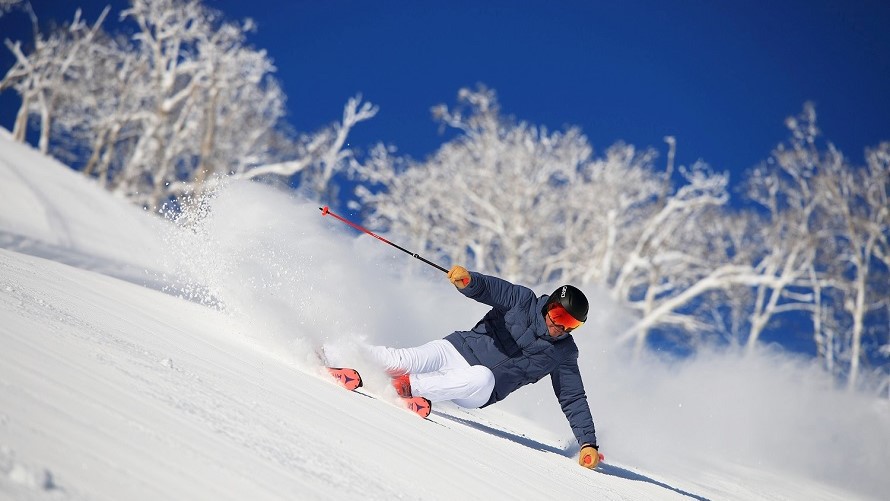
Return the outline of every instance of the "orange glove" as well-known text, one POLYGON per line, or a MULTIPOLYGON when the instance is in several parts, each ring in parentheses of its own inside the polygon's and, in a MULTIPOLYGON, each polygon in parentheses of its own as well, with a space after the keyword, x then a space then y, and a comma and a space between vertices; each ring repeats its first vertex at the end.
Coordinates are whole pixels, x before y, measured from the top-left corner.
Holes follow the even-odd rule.
POLYGON ((471 279, 470 275, 466 268, 458 265, 454 265, 448 273, 448 277, 451 282, 459 289, 463 289, 470 283, 471 279))
POLYGON ((600 456, 597 448, 588 444, 584 444, 581 448, 579 455, 579 464, 585 468, 594 469, 600 461, 600 456))

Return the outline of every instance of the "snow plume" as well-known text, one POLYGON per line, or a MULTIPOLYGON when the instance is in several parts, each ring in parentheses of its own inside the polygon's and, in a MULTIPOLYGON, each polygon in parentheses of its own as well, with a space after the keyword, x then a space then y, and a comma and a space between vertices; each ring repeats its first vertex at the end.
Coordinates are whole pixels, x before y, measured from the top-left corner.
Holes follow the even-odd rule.
MULTIPOLYGON (((634 362, 631 346, 617 344, 616 339, 633 321, 632 315, 613 302, 607 291, 587 286, 585 291, 592 305, 588 321, 574 336, 580 351, 579 361, 602 452, 617 461, 691 478, 720 477, 745 477, 745 471, 766 470, 793 477, 815 479, 881 498, 890 487, 885 470, 890 461, 890 403, 837 389, 835 382, 815 362, 768 345, 748 355, 735 348, 717 350, 703 347, 695 356, 684 360, 670 360, 651 354, 634 362), (737 470, 725 471, 726 465, 736 465, 737 470)), ((577 448, 548 381, 526 387, 499 404, 498 408, 550 428, 568 451, 573 453, 577 448)))
MULTIPOLYGON (((667 362, 654 356, 633 362, 628 348, 616 343, 617 336, 635 319, 612 300, 607 291, 585 286, 592 307, 588 323, 574 335, 582 354, 579 361, 603 452, 618 462, 702 479, 744 477, 749 469, 774 471, 778 474, 820 480, 879 497, 890 487, 883 471, 890 462, 890 411, 886 403, 836 390, 831 380, 813 363, 768 346, 748 356, 734 350, 701 350, 694 358, 667 362)), ((238 182, 223 187, 214 195, 184 210, 170 243, 182 268, 200 285, 181 289, 230 313, 247 336, 274 351, 285 351, 300 364, 314 364, 314 351, 324 343, 352 365, 368 366, 357 347, 365 342, 400 347, 415 346, 473 326, 487 308, 458 295, 440 272, 370 237, 361 235, 330 217, 321 217, 317 204, 298 199, 296 195, 254 183, 238 182)), ((539 428, 570 455, 578 448, 547 380, 522 389, 498 405, 477 412, 494 421, 505 412, 522 417, 539 428)), ((549 293, 558 283, 534 287, 538 294, 549 293)), ((370 380, 384 377, 370 370, 370 380)))
POLYGON ((166 236, 171 261, 179 269, 169 288, 178 295, 222 309, 243 325, 248 336, 273 348, 286 345, 298 361, 314 362, 316 349, 324 344, 352 352, 355 344, 366 343, 411 346, 441 337, 455 329, 472 327, 469 317, 484 313, 484 308, 467 308, 445 279, 442 274, 367 236, 355 238, 356 232, 333 218, 321 216, 318 205, 299 198, 295 193, 252 182, 242 181, 222 184, 215 192, 186 204, 175 218, 175 229, 166 236))
POLYGON ((838 390, 833 380, 813 362, 769 345, 749 355, 737 349, 714 350, 704 347, 691 359, 669 362, 651 355, 634 363, 628 350, 612 345, 606 340, 578 338, 582 353, 582 368, 602 447, 625 462, 686 475, 693 474, 742 475, 745 468, 773 471, 802 478, 812 478, 880 497, 890 488, 885 469, 890 462, 890 408, 888 402, 838 390), (739 472, 715 471, 714 464, 739 466, 739 472))

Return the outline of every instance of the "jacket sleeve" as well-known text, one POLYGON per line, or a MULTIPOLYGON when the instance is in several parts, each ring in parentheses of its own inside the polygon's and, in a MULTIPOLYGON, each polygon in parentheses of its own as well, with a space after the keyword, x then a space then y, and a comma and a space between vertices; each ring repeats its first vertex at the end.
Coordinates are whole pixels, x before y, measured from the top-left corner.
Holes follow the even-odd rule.
POLYGON ((460 291, 469 298, 501 310, 507 310, 523 302, 534 302, 537 297, 533 291, 526 287, 514 284, 499 278, 481 274, 477 272, 470 272, 471 280, 469 285, 460 291))
POLYGON ((558 400, 579 445, 589 444, 598 448, 594 424, 587 400, 577 362, 577 352, 552 372, 551 377, 553 388, 558 400))

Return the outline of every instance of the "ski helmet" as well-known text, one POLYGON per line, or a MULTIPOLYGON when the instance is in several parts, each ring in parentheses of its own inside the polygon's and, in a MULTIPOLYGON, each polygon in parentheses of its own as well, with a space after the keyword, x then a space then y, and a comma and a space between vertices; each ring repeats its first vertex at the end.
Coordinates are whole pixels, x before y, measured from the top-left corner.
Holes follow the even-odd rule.
POLYGON ((589 308, 589 303, 585 295, 577 288, 571 285, 563 285, 555 290, 550 296, 542 309, 542 314, 546 314, 552 304, 557 303, 561 305, 570 315, 579 321, 586 322, 589 308))

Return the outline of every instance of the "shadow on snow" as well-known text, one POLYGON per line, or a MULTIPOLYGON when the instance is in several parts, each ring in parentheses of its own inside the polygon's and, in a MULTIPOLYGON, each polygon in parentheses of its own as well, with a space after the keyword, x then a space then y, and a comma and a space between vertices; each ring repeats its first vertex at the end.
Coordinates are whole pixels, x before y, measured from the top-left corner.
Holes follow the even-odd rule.
POLYGON ((710 501, 708 498, 688 492, 633 471, 610 464, 603 464, 596 469, 603 474, 609 475, 622 478, 629 480, 649 483, 662 488, 699 501, 710 501))
MULTIPOLYGON (((567 451, 526 437, 495 428, 481 423, 439 412, 434 411, 434 415, 475 429, 499 438, 505 439, 521 445, 539 451, 554 453, 566 457, 571 456, 567 451)), ((684 496, 700 501, 710 501, 708 498, 688 492, 639 473, 613 465, 604 463, 597 467, 597 471, 603 474, 621 478, 628 480, 648 483, 684 496)))

